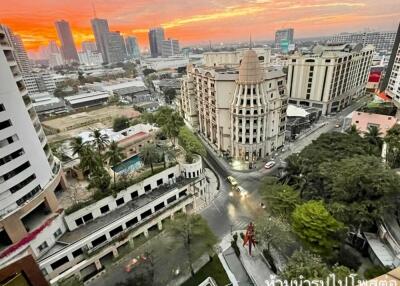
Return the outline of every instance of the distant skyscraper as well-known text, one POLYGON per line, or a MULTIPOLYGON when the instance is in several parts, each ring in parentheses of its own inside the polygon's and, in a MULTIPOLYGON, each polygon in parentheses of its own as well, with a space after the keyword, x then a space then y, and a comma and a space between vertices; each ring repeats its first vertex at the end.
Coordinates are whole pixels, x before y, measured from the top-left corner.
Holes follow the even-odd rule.
POLYGON ((107 54, 107 39, 109 31, 109 28, 107 20, 95 18, 91 20, 92 29, 95 37, 97 49, 97 51, 101 53, 103 58, 103 61, 108 64, 109 60, 107 54))
POLYGON ((174 55, 179 54, 180 51, 179 46, 179 41, 174 39, 170 39, 162 41, 162 56, 165 57, 173 56, 174 55))
POLYGON ((162 56, 162 43, 164 40, 165 39, 164 34, 164 29, 160 27, 156 28, 153 28, 149 30, 149 35, 148 33, 149 38, 149 42, 151 54, 152 57, 155 57, 162 56))
POLYGON ((124 39, 120 32, 116 31, 117 32, 109 32, 107 36, 106 55, 107 53, 108 63, 114 63, 121 62, 126 59, 127 54, 126 53, 126 49, 124 39))
POLYGON ((18 35, 14 34, 12 30, 8 27, 4 25, 0 25, 3 29, 8 40, 11 44, 13 48, 13 54, 18 66, 22 73, 27 73, 31 72, 32 68, 26 51, 22 40, 18 35))
POLYGON ((69 23, 64 20, 60 20, 55 23, 58 37, 61 42, 61 51, 65 62, 68 63, 75 62, 79 62, 79 60, 77 52, 70 27, 69 23))
POLYGON ((50 40, 48 47, 48 51, 50 54, 53 53, 60 53, 60 50, 57 44, 53 39, 51 42, 50 40))
POLYGON ((82 51, 83 52, 95 52, 97 51, 97 47, 95 42, 91 41, 85 41, 81 43, 82 51))
POLYGON ((129 36, 125 38, 125 42, 126 46, 127 54, 130 58, 138 58, 140 57, 140 53, 138 43, 136 37, 129 36))
POLYGON ((275 47, 280 49, 287 48, 282 46, 290 45, 294 43, 294 29, 292 28, 287 28, 289 29, 285 29, 277 30, 275 34, 275 47))

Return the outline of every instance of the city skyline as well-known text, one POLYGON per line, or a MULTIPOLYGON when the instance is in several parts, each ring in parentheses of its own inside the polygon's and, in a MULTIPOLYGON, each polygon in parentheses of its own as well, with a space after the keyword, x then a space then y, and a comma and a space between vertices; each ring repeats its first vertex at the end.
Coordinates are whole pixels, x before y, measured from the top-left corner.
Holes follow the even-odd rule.
MULTIPOLYGON (((126 0, 121 0, 117 2, 95 1, 97 17, 107 19, 112 29, 119 31, 125 36, 131 35, 137 37, 141 47, 148 47, 147 33, 150 27, 161 26, 166 29, 170 37, 179 39, 183 44, 190 44, 205 43, 210 40, 216 43, 242 40, 247 38, 250 32, 255 40, 272 40, 276 29, 292 27, 296 30, 296 38, 329 35, 346 31, 360 31, 366 28, 380 31, 387 30, 395 30, 400 16, 400 6, 396 0, 389 0, 383 5, 372 0, 356 1, 316 1, 304 0, 300 1, 252 0, 229 0, 219 1, 205 0, 198 3, 187 3, 177 0, 167 2, 158 0, 147 1, 132 3, 126 0), (226 33, 227 29, 232 29, 233 33, 226 33), (370 27, 373 20, 374 26, 370 27)), ((33 2, 21 1, 10 7, 4 7, 0 13, 0 19, 21 36, 28 50, 32 51, 41 46, 47 45, 49 41, 58 39, 53 24, 57 20, 64 19, 70 23, 74 38, 75 44, 79 47, 82 41, 95 40, 89 21, 95 16, 91 1, 80 2, 73 0, 67 4, 59 3, 49 3, 43 0, 33 2)))

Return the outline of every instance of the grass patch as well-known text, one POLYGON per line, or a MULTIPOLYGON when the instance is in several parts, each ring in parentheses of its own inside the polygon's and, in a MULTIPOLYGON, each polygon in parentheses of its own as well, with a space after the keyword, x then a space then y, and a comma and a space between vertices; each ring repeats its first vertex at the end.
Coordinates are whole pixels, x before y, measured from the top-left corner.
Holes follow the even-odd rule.
POLYGON ((206 278, 211 277, 215 280, 218 285, 226 285, 230 283, 230 281, 217 255, 214 255, 212 259, 213 260, 209 262, 198 271, 195 275, 185 282, 182 286, 189 286, 198 285, 206 279, 206 278))

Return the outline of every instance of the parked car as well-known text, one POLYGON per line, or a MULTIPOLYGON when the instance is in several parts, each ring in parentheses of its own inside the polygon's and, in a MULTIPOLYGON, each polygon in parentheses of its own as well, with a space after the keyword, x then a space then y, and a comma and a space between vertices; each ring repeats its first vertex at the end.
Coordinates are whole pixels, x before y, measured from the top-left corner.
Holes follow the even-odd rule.
POLYGON ((264 167, 266 168, 264 169, 269 169, 276 165, 276 162, 274 161, 270 161, 266 163, 264 167))

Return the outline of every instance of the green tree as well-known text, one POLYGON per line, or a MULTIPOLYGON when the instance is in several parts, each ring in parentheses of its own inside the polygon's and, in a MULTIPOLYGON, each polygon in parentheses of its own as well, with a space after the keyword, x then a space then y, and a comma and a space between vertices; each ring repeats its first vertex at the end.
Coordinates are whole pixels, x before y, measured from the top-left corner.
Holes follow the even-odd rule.
POLYGON ((175 99, 176 95, 176 90, 173 88, 169 88, 164 91, 164 93, 165 99, 167 103, 171 104, 174 99, 175 99))
POLYGON ((400 167, 400 125, 396 124, 390 129, 388 131, 384 139, 387 145, 387 152, 386 159, 388 163, 391 168, 396 168, 400 167))
POLYGON ((156 70, 152 69, 144 69, 143 72, 144 75, 147 76, 151 74, 156 72, 156 70))
POLYGON ((80 155, 81 155, 82 150, 85 145, 83 142, 82 138, 78 136, 73 138, 70 144, 73 155, 77 154, 80 155))
POLYGON ((205 155, 206 157, 206 150, 199 139, 186 127, 181 127, 178 135, 179 141, 182 146, 186 151, 190 153, 194 153, 204 157, 205 155))
POLYGON ((320 254, 329 255, 336 249, 339 247, 339 239, 344 227, 342 223, 337 221, 333 216, 331 216, 321 201, 310 201, 302 205, 297 206, 292 215, 292 224, 293 230, 301 239, 305 244, 309 246, 312 251, 320 254))
POLYGON ((326 278, 329 274, 329 269, 327 265, 323 262, 320 256, 311 253, 307 251, 296 251, 289 260, 285 268, 281 274, 281 279, 289 281, 295 280, 299 280, 301 276, 305 280, 322 280, 326 278))
MULTIPOLYGON (((301 251, 296 251, 289 260, 285 268, 281 274, 281 279, 289 281, 299 281, 297 282, 308 280, 313 281, 318 280, 327 281, 328 278, 332 283, 332 274, 335 278, 336 286, 344 285, 347 278, 352 275, 351 270, 344 266, 335 265, 331 268, 324 262, 320 256, 311 253, 307 251, 301 251)), ((349 282, 352 280, 348 280, 349 282)))
POLYGON ((111 177, 107 171, 102 167, 101 167, 92 172, 89 181, 89 188, 95 188, 103 192, 107 190, 108 190, 109 184, 110 186, 111 177))
POLYGON ((180 129, 184 124, 183 119, 175 112, 173 112, 167 119, 165 123, 162 126, 162 130, 172 141, 175 146, 175 141, 177 136, 179 135, 180 129))
POLYGON ((382 137, 381 139, 382 133, 377 126, 368 126, 367 128, 367 132, 364 133, 364 138, 371 144, 379 147, 380 149, 382 146, 382 141, 383 143, 382 137))
POLYGON ((295 191, 291 186, 284 184, 280 184, 275 178, 268 177, 263 180, 260 190, 260 193, 264 201, 268 206, 274 215, 283 216, 287 218, 290 216, 297 205, 301 204, 299 196, 299 192, 295 191))
POLYGON ((130 126, 130 122, 128 118, 125 116, 119 116, 121 117, 116 117, 113 121, 113 130, 116 132, 120 131, 129 127, 130 126))
POLYGON ((89 172, 89 174, 91 174, 97 171, 98 169, 103 168, 103 162, 99 154, 93 151, 92 147, 89 145, 85 145, 80 151, 79 158, 80 156, 80 168, 81 168, 83 172, 89 172))
POLYGON ((360 135, 360 131, 358 130, 356 125, 354 124, 353 124, 345 131, 350 135, 355 135, 359 136, 360 135))
POLYGON ((290 232, 291 230, 290 225, 281 218, 277 217, 262 217, 257 220, 255 224, 256 235, 257 241, 261 244, 263 248, 268 250, 270 252, 271 245, 279 249, 281 249, 286 246, 293 242, 292 236, 290 232))
POLYGON ((331 213, 341 221, 351 225, 355 228, 359 228, 362 226, 371 226, 384 214, 395 208, 396 204, 396 199, 400 194, 400 178, 394 171, 386 169, 378 158, 370 156, 356 156, 358 157, 349 158, 334 162, 327 162, 321 165, 321 173, 325 178, 327 192, 325 200, 331 213))
POLYGON ((159 151, 156 145, 154 144, 145 144, 144 146, 140 148, 140 154, 142 159, 145 164, 150 165, 152 173, 154 173, 154 169, 153 164, 159 160, 160 156, 159 151))
POLYGON ((98 129, 94 129, 90 135, 91 139, 92 137, 92 142, 100 155, 101 153, 101 152, 105 150, 110 141, 109 138, 110 137, 106 134, 102 134, 100 130, 98 129))
MULTIPOLYGON (((106 152, 106 157, 108 160, 110 166, 114 166, 118 164, 123 160, 125 156, 121 147, 119 147, 117 142, 113 141, 112 141, 107 151, 106 152)), ((113 171, 113 176, 114 186, 116 182, 116 180, 115 171, 113 171)))
POLYGON ((192 263, 199 257, 206 252, 212 253, 213 246, 217 243, 217 239, 209 227, 206 221, 198 214, 192 214, 181 213, 174 215, 174 219, 166 226, 167 233, 178 240, 182 243, 186 252, 188 265, 193 277, 194 273, 192 263))

